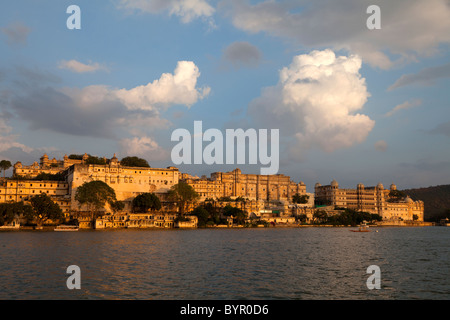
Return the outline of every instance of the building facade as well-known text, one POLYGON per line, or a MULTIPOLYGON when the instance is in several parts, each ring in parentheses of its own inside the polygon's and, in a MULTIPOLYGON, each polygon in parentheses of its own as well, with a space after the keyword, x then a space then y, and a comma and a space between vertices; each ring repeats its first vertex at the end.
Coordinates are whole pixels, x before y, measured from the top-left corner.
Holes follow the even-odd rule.
POLYGON ((71 200, 69 196, 68 183, 64 181, 47 181, 25 180, 19 180, 5 179, 0 182, 0 203, 9 202, 20 202, 22 201, 27 202, 32 197, 40 194, 45 193, 55 202, 59 205, 65 215, 68 216, 71 208, 71 200))
POLYGON ((390 196, 391 191, 397 190, 396 185, 392 184, 389 189, 385 189, 381 183, 373 187, 366 187, 362 184, 358 184, 356 189, 349 189, 339 188, 338 181, 334 180, 328 185, 323 186, 319 183, 315 184, 315 195, 316 203, 321 205, 332 206, 338 208, 346 208, 358 211, 362 211, 380 215, 384 221, 393 221, 397 220, 410 221, 414 220, 423 221, 424 205, 423 201, 414 201, 408 197, 398 200, 390 196))
MULTIPOLYGON (((373 187, 366 187, 359 183, 355 189, 340 188, 338 183, 334 180, 328 185, 322 186, 319 182, 315 186, 315 194, 307 193, 305 184, 293 182, 290 177, 282 174, 272 175, 243 174, 239 168, 229 172, 213 172, 209 179, 205 176, 200 178, 181 173, 177 167, 158 168, 122 166, 115 155, 110 159, 104 158, 104 164, 87 164, 89 156, 86 154, 78 159, 69 159, 66 154, 63 160, 49 160, 47 155, 42 156, 38 165, 37 161, 30 166, 24 166, 18 161, 14 166, 14 179, 0 179, 0 202, 16 202, 29 200, 32 196, 46 193, 58 204, 68 217, 73 211, 82 214, 83 209, 75 199, 77 189, 86 182, 103 181, 115 191, 116 199, 125 203, 124 212, 132 212, 132 200, 141 193, 155 193, 160 199, 163 205, 161 212, 171 214, 175 212, 175 205, 166 197, 170 188, 182 181, 190 184, 200 196, 199 202, 212 201, 219 207, 231 204, 259 217, 263 213, 277 214, 280 219, 289 216, 312 216, 315 204, 327 206, 333 209, 345 208, 377 214, 385 221, 423 221, 424 205, 423 201, 414 201, 408 197, 401 199, 394 199, 391 194, 397 187, 393 184, 386 190, 381 183, 373 187), (61 174, 63 181, 36 180, 32 178, 42 173, 61 174), (292 197, 297 194, 309 196, 309 203, 301 205, 292 203, 292 197)), ((172 226, 174 221, 168 220, 163 223, 161 219, 153 218, 145 222, 155 226, 172 226)), ((121 224, 121 220, 104 220, 104 225, 121 224)), ((129 223, 140 226, 137 216, 133 216, 129 223)), ((92 219, 88 216, 81 222, 92 226, 92 219)), ((107 205, 105 212, 111 212, 107 205)))
POLYGON ((117 200, 125 202, 125 210, 131 210, 131 201, 138 195, 144 193, 155 193, 164 202, 167 193, 173 185, 177 184, 179 180, 179 169, 174 167, 162 168, 138 167, 131 167, 121 166, 115 155, 106 165, 86 164, 75 164, 68 168, 66 172, 68 187, 72 210, 76 210, 80 207, 78 203, 75 199, 76 192, 79 186, 86 182, 97 180, 105 182, 115 191, 117 200))
POLYGON ((57 174, 63 171, 69 167, 75 164, 84 164, 89 157, 85 152, 81 159, 70 159, 66 154, 62 160, 58 160, 54 158, 51 161, 46 153, 40 158, 40 162, 35 162, 29 166, 25 166, 19 161, 14 164, 13 169, 13 176, 17 176, 29 178, 34 178, 43 173, 50 174, 57 174))
POLYGON ((293 195, 298 194, 302 195, 306 194, 306 185, 302 182, 296 183, 291 181, 290 177, 282 174, 272 175, 243 174, 240 169, 236 169, 230 172, 215 172, 211 174, 211 178, 201 177, 203 178, 196 178, 189 176, 183 176, 184 181, 191 185, 199 194, 201 199, 228 197, 234 198, 241 197, 251 200, 262 200, 266 201, 277 200, 291 201, 293 195))

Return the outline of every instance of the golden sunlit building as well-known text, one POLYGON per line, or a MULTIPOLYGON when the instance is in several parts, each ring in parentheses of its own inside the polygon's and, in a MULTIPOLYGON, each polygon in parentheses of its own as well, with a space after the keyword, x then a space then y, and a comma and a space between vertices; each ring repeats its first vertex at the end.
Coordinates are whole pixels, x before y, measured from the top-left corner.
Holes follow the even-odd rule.
POLYGON ((240 169, 236 169, 230 172, 215 172, 211 174, 211 178, 196 178, 189 176, 184 176, 184 181, 193 186, 202 199, 212 198, 231 197, 235 198, 238 197, 248 198, 250 200, 282 200, 291 201, 293 195, 298 194, 302 195, 306 194, 306 187, 303 182, 297 183, 291 181, 290 177, 282 174, 273 175, 243 174, 240 169))
POLYGON ((349 189, 339 188, 338 181, 334 180, 328 185, 323 186, 319 183, 315 184, 315 195, 316 203, 329 206, 333 206, 339 208, 346 208, 358 211, 362 211, 380 215, 384 221, 393 221, 397 220, 408 221, 423 221, 424 205, 423 201, 414 201, 408 197, 401 199, 394 199, 391 192, 397 190, 396 186, 392 184, 389 189, 385 189, 381 183, 373 187, 366 187, 362 184, 358 184, 356 189, 349 189))

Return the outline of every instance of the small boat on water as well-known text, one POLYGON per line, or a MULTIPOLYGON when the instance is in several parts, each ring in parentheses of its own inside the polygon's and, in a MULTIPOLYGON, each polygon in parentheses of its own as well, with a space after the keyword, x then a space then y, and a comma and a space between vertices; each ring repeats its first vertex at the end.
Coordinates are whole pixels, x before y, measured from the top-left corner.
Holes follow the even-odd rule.
POLYGON ((349 231, 356 232, 370 232, 369 227, 365 222, 360 224, 357 230, 351 230, 349 231))
POLYGON ((57 226, 54 230, 55 231, 77 231, 79 230, 78 226, 74 225, 61 225, 57 226))

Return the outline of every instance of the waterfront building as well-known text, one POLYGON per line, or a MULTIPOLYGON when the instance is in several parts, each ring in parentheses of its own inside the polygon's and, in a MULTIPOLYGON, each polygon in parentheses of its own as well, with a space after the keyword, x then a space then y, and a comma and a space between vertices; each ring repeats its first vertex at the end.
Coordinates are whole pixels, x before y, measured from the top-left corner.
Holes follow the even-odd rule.
POLYGON ((414 201, 408 197, 401 199, 396 199, 391 195, 391 191, 397 190, 396 184, 392 184, 388 190, 380 183, 376 186, 366 187, 361 183, 357 185, 356 189, 352 189, 340 188, 337 181, 333 180, 329 185, 322 186, 319 182, 315 184, 315 195, 316 203, 320 205, 331 206, 337 208, 346 208, 358 211, 362 211, 380 215, 384 221, 423 221, 424 205, 423 201, 414 201))
POLYGON ((166 201, 166 197, 167 193, 173 185, 177 184, 179 180, 179 169, 174 167, 162 168, 138 167, 131 167, 121 166, 119 161, 115 156, 106 164, 102 165, 96 164, 75 164, 68 168, 66 172, 69 194, 71 201, 71 209, 76 210, 80 207, 75 199, 76 189, 84 183, 96 180, 102 181, 109 185, 115 191, 117 200, 125 202, 125 210, 131 211, 132 207, 131 205, 132 201, 137 195, 148 192, 156 194, 162 201, 166 201))
POLYGON ((47 181, 3 179, 0 182, 0 203, 9 202, 19 202, 23 201, 26 202, 33 196, 45 193, 55 202, 59 205, 65 215, 69 216, 71 202, 68 191, 68 183, 64 181, 47 181))
MULTIPOLYGON (((293 217, 311 220, 317 205, 326 206, 327 210, 335 211, 344 208, 378 214, 386 221, 423 221, 424 205, 422 201, 414 201, 408 197, 402 199, 394 198, 391 194, 397 187, 393 184, 386 190, 381 183, 372 187, 366 187, 359 183, 355 189, 340 188, 336 180, 325 186, 316 183, 314 193, 307 193, 304 182, 295 183, 289 176, 281 174, 273 175, 243 174, 239 168, 229 172, 213 172, 210 177, 194 177, 186 173, 180 173, 177 167, 157 168, 123 166, 115 155, 110 159, 103 158, 103 164, 91 164, 88 154, 72 159, 66 156, 61 160, 51 159, 45 154, 40 159, 40 163, 35 162, 30 166, 24 166, 18 161, 14 166, 14 179, 0 179, 0 202, 28 201, 32 196, 46 193, 60 206, 66 217, 77 216, 81 227, 101 228, 118 227, 175 227, 176 206, 167 196, 171 187, 182 181, 191 185, 200 197, 197 203, 188 203, 190 211, 201 202, 210 201, 218 208, 222 208, 228 204, 241 209, 256 218, 274 221, 291 221, 293 217), (125 202, 124 211, 114 215, 108 215, 111 211, 107 205, 101 217, 95 221, 90 213, 84 212, 75 199, 76 191, 84 183, 97 180, 103 181, 115 191, 117 200, 125 202), (146 192, 155 193, 163 203, 158 215, 150 212, 139 214, 132 213, 132 202, 135 197, 146 192), (59 174, 62 181, 35 180, 40 173, 59 174), (307 204, 293 204, 292 197, 297 194, 310 196, 307 204)), ((192 225, 196 223, 186 221, 177 225, 192 225)))
POLYGON ((302 195, 306 194, 306 186, 303 182, 295 183, 289 177, 282 174, 272 175, 244 174, 238 168, 230 172, 215 172, 211 174, 211 178, 201 177, 203 178, 197 178, 190 176, 183 176, 184 181, 193 186, 194 190, 200 195, 201 200, 212 198, 228 197, 233 198, 242 197, 251 200, 262 200, 266 201, 277 200, 282 200, 291 201, 293 195, 298 194, 302 195))
POLYGON ((20 161, 16 162, 13 167, 13 176, 17 176, 29 178, 34 178, 43 173, 50 174, 56 174, 60 173, 72 165, 77 164, 84 164, 88 160, 89 156, 85 153, 80 159, 71 159, 66 154, 62 160, 58 160, 54 158, 51 161, 46 153, 40 159, 40 163, 36 162, 28 166, 24 166, 20 161))

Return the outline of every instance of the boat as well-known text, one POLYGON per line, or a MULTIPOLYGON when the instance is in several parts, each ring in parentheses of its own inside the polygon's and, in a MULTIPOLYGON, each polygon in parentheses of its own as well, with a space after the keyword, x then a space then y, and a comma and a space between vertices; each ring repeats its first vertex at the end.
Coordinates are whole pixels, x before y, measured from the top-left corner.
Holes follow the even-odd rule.
POLYGON ((365 222, 360 224, 357 230, 351 230, 349 231, 356 232, 370 232, 369 227, 365 222))
POLYGON ((57 226, 54 230, 55 231, 77 231, 79 230, 78 226, 74 225, 61 225, 57 226))

